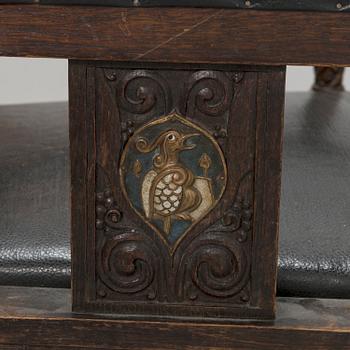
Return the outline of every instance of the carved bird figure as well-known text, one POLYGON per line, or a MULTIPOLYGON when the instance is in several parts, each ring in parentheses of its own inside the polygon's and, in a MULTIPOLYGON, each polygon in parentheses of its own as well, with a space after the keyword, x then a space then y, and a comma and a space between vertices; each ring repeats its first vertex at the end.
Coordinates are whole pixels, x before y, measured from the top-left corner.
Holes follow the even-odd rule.
POLYGON ((189 214, 199 206, 202 200, 200 192, 193 186, 195 177, 191 170, 182 165, 179 160, 179 153, 197 147, 193 144, 187 144, 188 139, 199 134, 183 134, 175 130, 168 130, 160 135, 150 146, 145 138, 139 138, 136 143, 136 147, 140 152, 147 153, 159 148, 159 153, 153 158, 153 168, 145 178, 143 188, 148 188, 147 193, 150 195, 147 201, 148 205, 146 213, 149 218, 161 219, 163 222, 165 234, 170 234, 173 217, 184 220, 193 220, 189 214))

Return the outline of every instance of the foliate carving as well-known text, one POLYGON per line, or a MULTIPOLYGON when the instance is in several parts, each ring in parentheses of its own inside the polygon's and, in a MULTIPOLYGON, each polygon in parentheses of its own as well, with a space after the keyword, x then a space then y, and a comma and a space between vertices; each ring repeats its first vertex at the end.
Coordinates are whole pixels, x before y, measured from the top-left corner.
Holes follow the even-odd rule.
POLYGON ((123 138, 123 143, 125 144, 129 138, 133 135, 135 130, 134 126, 135 126, 133 121, 129 120, 125 122, 122 122, 121 125, 121 130, 123 138))
POLYGON ((107 79, 107 80, 111 81, 115 81, 117 78, 117 74, 114 70, 110 69, 105 69, 104 72, 104 74, 107 79))
POLYGON ((185 109, 188 114, 194 114, 194 109, 196 109, 205 115, 217 117, 220 116, 227 111, 231 103, 233 96, 233 83, 229 77, 225 73, 217 71, 209 71, 198 71, 192 74, 187 84, 186 90, 187 92, 186 103, 186 107, 185 109))
POLYGON ((165 79, 160 75, 153 71, 145 70, 134 70, 127 73, 118 80, 117 87, 117 97, 119 104, 125 111, 139 115, 148 113, 157 108, 161 108, 164 113, 169 110, 171 103, 171 96, 170 89, 165 79))
MULTIPOLYGON (((235 147, 231 144, 235 125, 233 121, 238 122, 237 129, 249 134, 248 128, 256 124, 250 115, 246 121, 231 115, 237 94, 243 85, 238 86, 244 77, 243 72, 202 71, 176 70, 178 71, 107 69, 103 68, 98 74, 103 91, 99 97, 103 100, 98 103, 97 135, 101 147, 96 150, 98 163, 104 164, 105 168, 98 168, 96 186, 96 233, 93 244, 95 249, 96 293, 99 303, 108 302, 112 308, 114 300, 120 306, 124 301, 135 304, 136 313, 151 305, 158 311, 169 307, 180 314, 186 314, 186 307, 193 306, 194 314, 202 308, 218 306, 225 308, 231 306, 248 308, 251 299, 250 280, 252 244, 254 173, 242 174, 254 167, 254 145, 242 138, 243 147, 236 152, 235 147), (108 100, 108 108, 103 107, 108 100), (109 125, 113 125, 113 129, 108 130, 109 125)), ((254 138, 255 129, 251 133, 254 138)))
POLYGON ((214 134, 213 135, 215 139, 225 139, 227 136, 227 132, 225 128, 220 125, 216 125, 215 128, 214 134))
POLYGON ((117 226, 123 216, 117 207, 111 189, 107 187, 103 192, 97 193, 96 198, 96 228, 99 230, 105 230, 117 228, 117 226))
POLYGON ((252 223, 253 215, 252 204, 248 201, 241 197, 238 197, 232 207, 226 211, 221 220, 223 226, 225 230, 229 230, 232 232, 238 232, 237 239, 240 243, 246 242, 248 235, 252 228, 252 223))
POLYGON ((238 189, 236 198, 233 204, 205 233, 200 235, 186 248, 184 257, 181 260, 181 264, 179 270, 179 288, 178 292, 180 298, 195 300, 200 299, 200 291, 207 296, 220 298, 222 303, 228 298, 239 295, 242 302, 249 302, 249 294, 247 290, 244 290, 249 280, 250 274, 250 261, 247 256, 249 249, 247 242, 252 229, 253 212, 252 205, 249 200, 241 197, 242 188, 245 183, 250 180, 251 172, 243 176, 238 189))
MULTIPOLYGON (((158 265, 159 253, 154 243, 144 233, 125 225, 121 211, 119 210, 110 185, 110 181, 104 169, 98 165, 98 175, 99 185, 107 188, 103 191, 96 194, 96 225, 97 233, 105 233, 100 239, 103 243, 98 249, 98 276, 105 286, 114 292, 125 294, 138 294, 145 292, 148 299, 155 299, 157 288, 155 281, 155 276, 159 273, 161 268, 158 265)), ((99 289, 97 294, 102 298, 106 297, 107 293, 105 289, 99 289)))
POLYGON ((168 77, 163 75, 164 71, 138 69, 126 72, 122 70, 106 69, 103 70, 106 79, 112 87, 113 93, 116 98, 117 106, 127 113, 129 120, 121 120, 124 144, 134 132, 134 123, 145 117, 157 117, 167 114, 172 111, 181 111, 183 115, 190 115, 195 116, 199 113, 205 116, 214 116, 219 124, 215 125, 209 125, 212 129, 213 136, 217 139, 225 139, 227 135, 227 121, 229 108, 232 104, 234 95, 234 91, 245 75, 243 72, 232 72, 228 73, 214 70, 206 70, 196 71, 191 73, 182 71, 178 71, 179 81, 176 87, 169 83, 168 77), (174 90, 181 91, 181 97, 176 94, 174 90), (127 124, 133 124, 131 127, 127 124))

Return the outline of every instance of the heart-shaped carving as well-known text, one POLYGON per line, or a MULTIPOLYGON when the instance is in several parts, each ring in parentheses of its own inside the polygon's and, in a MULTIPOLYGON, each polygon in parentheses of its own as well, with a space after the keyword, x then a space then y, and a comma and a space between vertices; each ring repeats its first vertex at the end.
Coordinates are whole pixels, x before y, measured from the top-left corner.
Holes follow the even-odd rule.
POLYGON ((120 169, 121 186, 127 200, 139 216, 159 235, 169 248, 172 253, 178 244, 193 227, 214 208, 223 195, 227 181, 227 171, 224 157, 219 145, 211 135, 205 130, 176 113, 174 113, 149 123, 137 130, 129 140, 122 154, 120 169))

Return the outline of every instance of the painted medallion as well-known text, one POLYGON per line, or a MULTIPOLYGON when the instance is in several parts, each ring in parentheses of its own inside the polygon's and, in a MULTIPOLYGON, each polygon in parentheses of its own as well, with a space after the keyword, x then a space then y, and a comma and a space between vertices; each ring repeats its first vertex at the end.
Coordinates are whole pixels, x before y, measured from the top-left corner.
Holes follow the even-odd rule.
POLYGON ((227 175, 225 162, 222 151, 213 137, 207 131, 175 113, 156 120, 147 124, 135 132, 128 142, 122 155, 120 171, 123 192, 131 206, 144 221, 154 229, 169 246, 172 251, 190 229, 214 208, 220 199, 226 187, 227 175))

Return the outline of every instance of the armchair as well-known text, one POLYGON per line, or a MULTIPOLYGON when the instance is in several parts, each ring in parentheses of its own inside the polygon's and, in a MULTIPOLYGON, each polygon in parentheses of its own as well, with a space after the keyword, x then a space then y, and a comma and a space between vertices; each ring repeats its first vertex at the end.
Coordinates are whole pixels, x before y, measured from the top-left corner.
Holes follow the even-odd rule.
POLYGON ((64 57, 70 60, 70 105, 62 104, 0 107, 3 146, 0 151, 1 163, 2 225, 1 266, 0 349, 179 349, 349 349, 350 345, 349 286, 349 246, 347 220, 348 106, 348 93, 323 92, 287 95, 285 132, 282 138, 285 65, 290 64, 345 67, 348 63, 348 6, 330 1, 319 4, 315 2, 182 2, 101 2, 80 1, 78 7, 64 1, 41 1, 29 4, 0 1, 0 53, 7 56, 64 57), (283 166, 281 213, 279 217, 281 154, 281 140, 285 143, 283 166), (277 274, 277 245, 279 227, 281 234, 277 274), (72 231, 71 263, 69 242, 72 231), (73 293, 68 289, 72 277, 73 293))

